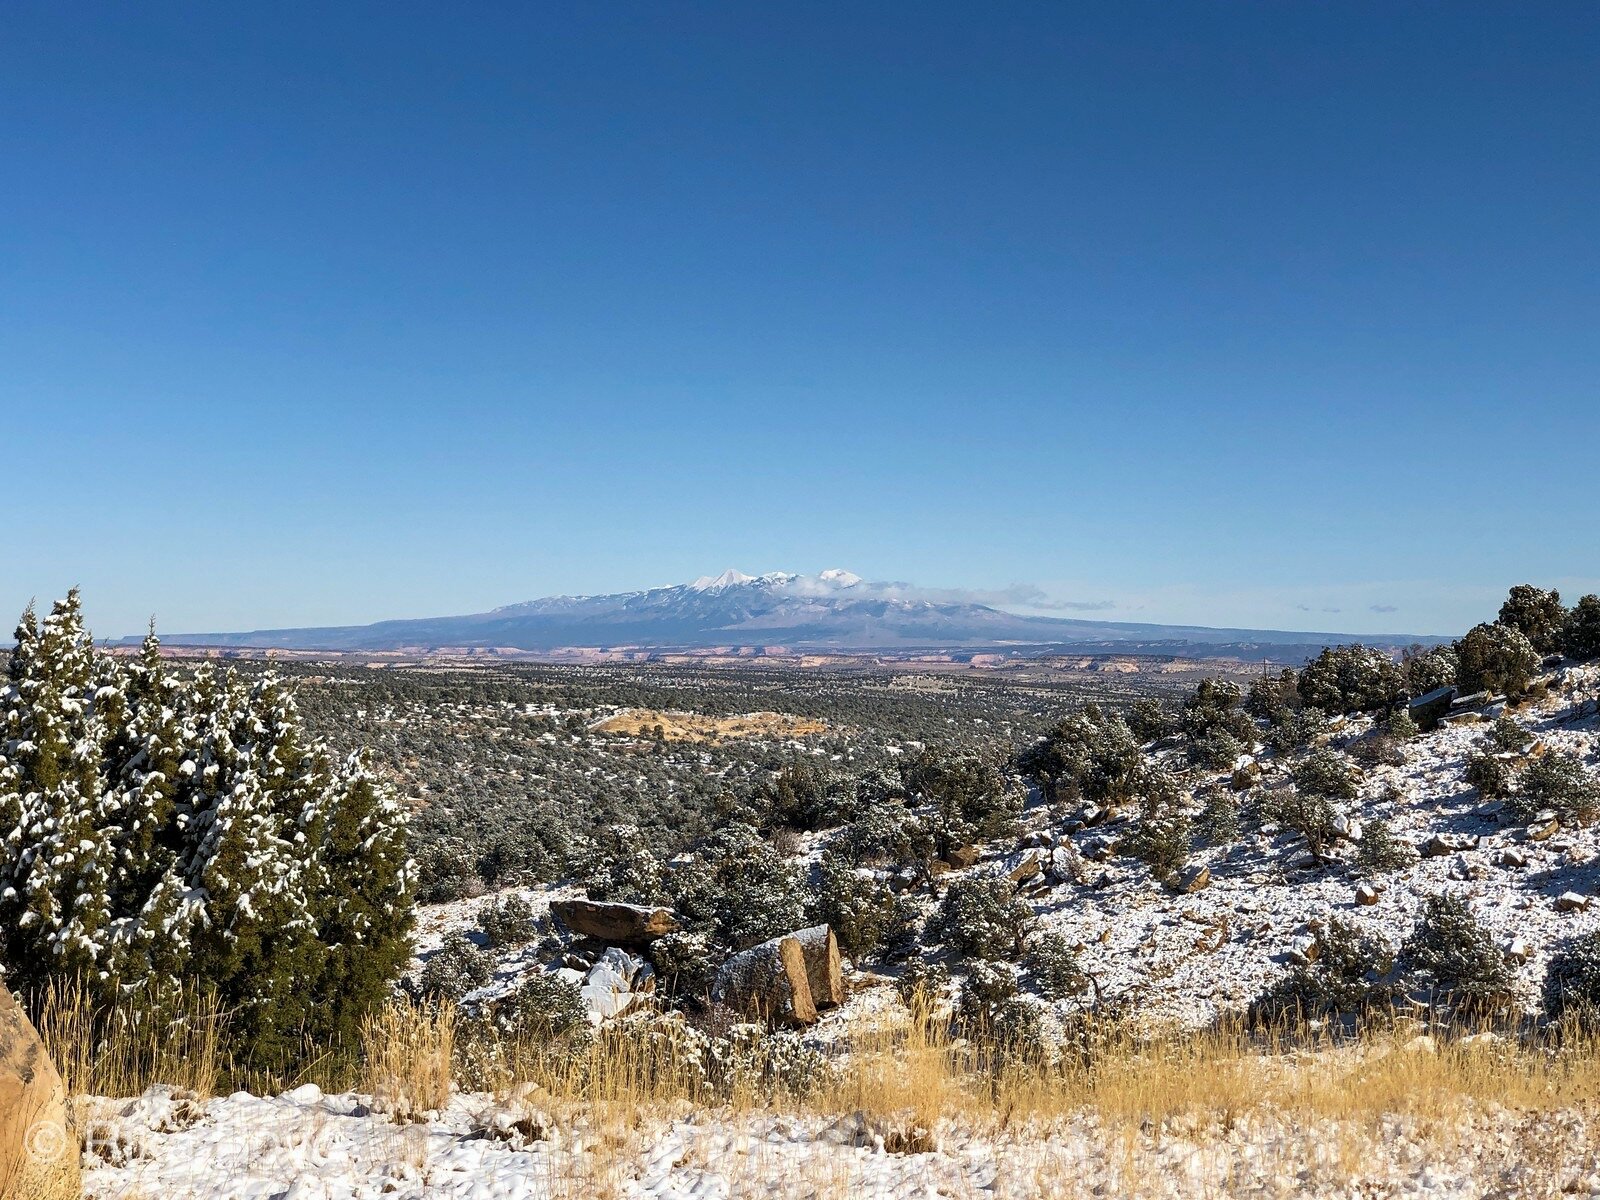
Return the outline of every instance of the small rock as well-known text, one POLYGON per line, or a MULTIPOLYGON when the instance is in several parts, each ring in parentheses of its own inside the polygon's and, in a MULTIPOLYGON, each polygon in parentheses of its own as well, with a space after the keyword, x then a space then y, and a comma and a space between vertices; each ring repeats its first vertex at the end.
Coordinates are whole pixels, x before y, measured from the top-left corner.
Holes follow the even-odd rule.
POLYGON ((1434 834, 1419 845, 1418 850, 1423 857, 1439 857, 1475 848, 1478 838, 1455 835, 1434 834))
POLYGON ((1086 842, 1082 851, 1083 856, 1091 861, 1102 862, 1111 858, 1114 853, 1114 844, 1109 838, 1097 837, 1086 842))
POLYGON ((1503 867, 1514 869, 1520 869, 1526 866, 1528 862, 1528 856, 1525 852, 1515 847, 1508 847, 1501 851, 1498 858, 1498 864, 1503 867))
POLYGON ((1288 957, 1291 962, 1297 965, 1310 965, 1320 959, 1321 947, 1317 939, 1311 935, 1306 935, 1294 940, 1288 952, 1288 957))
POLYGON ((971 845, 953 848, 943 858, 955 869, 966 869, 975 865, 979 860, 981 852, 978 846, 971 845))
POLYGON ((1532 950, 1527 941, 1521 938, 1516 938, 1512 942, 1505 952, 1509 960, 1520 964, 1527 962, 1531 956, 1532 950))
POLYGON ((1030 853, 1018 866, 1008 873, 1008 879, 1019 885, 1035 878, 1042 874, 1043 866, 1037 853, 1030 853))
POLYGON ((1487 873, 1486 867, 1478 855, 1460 854, 1452 861, 1449 870, 1449 874, 1452 879, 1462 881, 1483 879, 1487 873))
POLYGON ((1376 887, 1370 884, 1365 883, 1358 885, 1355 894, 1355 899, 1358 904, 1365 906, 1375 905, 1378 901, 1380 893, 1376 887))
POLYGON ((1175 885, 1175 890, 1183 894, 1192 894, 1205 889, 1209 884, 1211 876, 1209 867, 1202 866, 1188 868, 1181 873, 1175 885))
POLYGON ((1576 892, 1569 891, 1563 893, 1556 898, 1555 905, 1557 911, 1568 912, 1586 910, 1589 906, 1589 898, 1576 892))
POLYGON ((1542 814, 1526 827, 1526 841, 1539 842, 1549 840, 1559 829, 1559 822, 1553 814, 1542 814))

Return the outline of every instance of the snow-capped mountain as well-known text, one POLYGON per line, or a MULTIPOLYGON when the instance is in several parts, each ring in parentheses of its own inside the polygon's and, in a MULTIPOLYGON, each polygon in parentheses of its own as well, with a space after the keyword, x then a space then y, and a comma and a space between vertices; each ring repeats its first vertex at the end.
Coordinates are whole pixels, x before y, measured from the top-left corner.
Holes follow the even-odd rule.
MULTIPOLYGON (((463 616, 387 621, 365 626, 266 630, 250 632, 179 635, 163 639, 174 645, 366 651, 493 647, 537 652, 574 647, 676 649, 779 646, 795 650, 905 652, 921 650, 1057 649, 1080 652, 1241 654, 1296 659, 1304 648, 1357 639, 1345 635, 1137 624, 1019 615, 979 603, 923 598, 923 591, 905 583, 873 582, 836 567, 813 575, 779 572, 751 575, 732 569, 688 583, 606 595, 548 597, 463 616)), ((1426 639, 1365 639, 1392 644, 1426 639)))

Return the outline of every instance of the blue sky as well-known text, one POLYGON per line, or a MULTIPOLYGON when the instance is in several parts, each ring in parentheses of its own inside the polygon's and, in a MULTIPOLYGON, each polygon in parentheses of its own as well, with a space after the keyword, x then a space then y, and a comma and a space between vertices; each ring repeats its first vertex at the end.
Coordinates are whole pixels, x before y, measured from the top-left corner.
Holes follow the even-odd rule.
POLYGON ((467 612, 549 593, 622 590, 722 571, 846 567, 868 577, 991 591, 1017 584, 1106 618, 1367 631, 1453 632, 1489 614, 1514 581, 1600 589, 1600 239, 1600 10, 1588 3, 648 4, 377 4, 9 4, 0 19, 0 472, 12 516, 0 565, 0 606, 82 585, 97 632, 241 628, 467 612))

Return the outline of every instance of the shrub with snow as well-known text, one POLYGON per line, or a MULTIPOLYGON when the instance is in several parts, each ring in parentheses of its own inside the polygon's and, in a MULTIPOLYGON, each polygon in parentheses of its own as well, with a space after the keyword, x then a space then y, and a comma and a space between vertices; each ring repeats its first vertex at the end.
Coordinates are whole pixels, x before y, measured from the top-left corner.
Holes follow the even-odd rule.
POLYGON ((1085 802, 1112 807, 1133 797, 1142 760, 1138 736, 1123 719, 1091 703, 1062 721, 1044 738, 1022 752, 1018 759, 1018 769, 1037 782, 1049 803, 1085 802))
POLYGON ((423 997, 435 1000, 459 1001, 466 994, 488 983, 493 973, 493 959, 464 932, 457 930, 446 935, 440 947, 425 962, 418 981, 423 997))
POLYGON ((1409 707, 1405 705, 1399 705, 1390 715, 1387 721, 1387 729, 1391 736, 1402 742, 1411 740, 1421 733, 1420 727, 1411 715, 1409 707))
POLYGON ((942 755, 927 750, 908 762, 901 779, 910 805, 926 810, 925 823, 933 834, 937 853, 943 855, 957 846, 1000 837, 1012 832, 1026 796, 1018 781, 1005 777, 994 765, 973 755, 942 755))
POLYGON ((1032 912, 1016 895, 1012 882, 1002 878, 962 878, 950 885, 931 924, 931 932, 965 957, 996 960, 1015 959, 1021 953, 1032 912))
POLYGON ((830 778, 808 762, 798 761, 783 765, 771 787, 770 816, 772 823, 795 830, 812 831, 837 827, 854 819, 859 808, 856 790, 847 780, 830 778))
POLYGON ((1590 932, 1567 940, 1551 957, 1543 984, 1543 1003, 1545 1012, 1552 1018, 1576 1020, 1586 1026, 1593 1026, 1600 1022, 1600 932, 1590 932))
POLYGON ((1406 689, 1411 697, 1420 697, 1439 688, 1456 684, 1459 671, 1459 664, 1454 647, 1450 645, 1439 645, 1428 649, 1414 648, 1404 653, 1402 665, 1406 689))
POLYGON ((1455 645, 1458 662, 1458 686, 1467 693, 1485 690, 1517 697, 1524 691, 1539 668, 1540 656, 1527 637, 1518 629, 1502 624, 1479 624, 1455 645))
POLYGON ((687 928, 706 933, 716 943, 731 950, 741 950, 802 926, 808 895, 795 865, 749 826, 733 823, 711 835, 692 854, 688 862, 676 868, 667 880, 673 904, 687 928))
POLYGON ((1357 845, 1357 862, 1368 873, 1379 874, 1404 868, 1412 863, 1416 856, 1410 845, 1395 835, 1388 821, 1380 817, 1374 817, 1362 823, 1362 835, 1357 845))
POLYGON ((1245 709, 1251 716, 1275 724, 1301 706, 1298 690, 1298 673, 1290 668, 1284 668, 1277 676, 1263 675, 1253 681, 1245 701, 1245 709))
POLYGON ((1230 766, 1240 755, 1254 748, 1257 732, 1254 721, 1242 706, 1242 692, 1238 685, 1230 680, 1204 679, 1183 703, 1180 722, 1187 741, 1190 760, 1199 765, 1214 768, 1230 766))
POLYGON ((618 823, 602 829, 575 850, 575 865, 586 881, 586 894, 592 900, 645 904, 659 903, 666 899, 665 870, 648 839, 636 824, 618 823))
POLYGON ((593 1027, 589 1019, 589 1011, 577 984, 554 973, 533 973, 505 997, 499 998, 489 1006, 489 1017, 501 1032, 524 1042, 542 1045, 559 1044, 565 1046, 587 1043, 592 1036, 593 1027))
POLYGON ((950 983, 950 974, 947 968, 942 964, 918 957, 907 962, 896 985, 901 1000, 910 1008, 926 1012, 936 1003, 950 983))
POLYGON ((1587 824, 1600 815, 1600 781, 1576 756, 1560 751, 1552 751, 1533 761, 1523 772, 1510 804, 1513 814, 1529 820, 1546 811, 1553 812, 1562 824, 1569 826, 1587 824))
POLYGON ((1125 722, 1136 739, 1143 743, 1153 741, 1168 735, 1176 728, 1176 723, 1171 713, 1155 698, 1143 697, 1130 706, 1125 722))
POLYGON ((1327 714, 1317 708, 1308 707, 1286 711, 1266 733, 1266 743, 1280 755, 1287 755, 1311 746, 1328 733, 1330 724, 1327 714))
POLYGON ((418 852, 415 867, 417 903, 432 904, 452 901, 482 890, 483 886, 477 873, 475 856, 460 839, 442 839, 418 852))
POLYGON ((1511 795, 1515 774, 1509 762, 1493 753, 1475 753, 1467 757, 1464 774, 1466 782, 1477 790, 1480 796, 1486 800, 1503 799, 1511 795))
POLYGON ((1341 1015, 1361 1015, 1392 1002, 1396 991, 1389 977, 1394 965, 1394 951, 1379 938, 1362 932, 1358 926, 1334 917, 1317 937, 1319 953, 1312 963, 1293 966, 1254 1001, 1248 1013, 1254 1022, 1267 1023, 1341 1015))
POLYGON ((1600 657, 1600 596, 1590 594, 1581 598, 1569 614, 1560 635, 1559 644, 1562 653, 1574 659, 1588 660, 1600 657))
POLYGON ((924 865, 936 857, 933 835, 919 817, 907 808, 903 792, 896 788, 876 791, 864 800, 855 819, 827 842, 830 849, 857 865, 924 865))
POLYGON ((480 907, 478 917, 479 927, 488 939, 490 946, 496 949, 516 948, 529 944, 539 935, 539 924, 532 906, 524 897, 516 893, 511 893, 499 899, 489 900, 480 907))
POLYGON ((1089 984, 1089 978, 1083 969, 1077 952, 1063 935, 1056 933, 1046 933, 1029 938, 1024 963, 1039 994, 1050 1000, 1069 999, 1082 993, 1089 984))
POLYGON ((1533 734, 1508 712, 1502 712, 1490 728, 1486 738, 1495 749, 1506 752, 1519 752, 1527 748, 1533 740, 1533 734))
POLYGON ((1401 740, 1384 724, 1375 728, 1365 736, 1357 740, 1349 749, 1351 757, 1365 766, 1402 766, 1406 760, 1401 740))
POLYGON ((722 959, 706 933, 679 931, 664 936, 652 942, 647 953, 657 976, 670 995, 688 1000, 699 1001, 709 998, 716 971, 722 959))
POLYGON ((1383 650, 1358 644, 1327 647, 1301 672, 1298 687, 1303 704, 1334 715, 1392 706, 1406 694, 1406 681, 1400 666, 1383 650))
POLYGON ((1354 798, 1358 791, 1359 772, 1344 756, 1330 750, 1318 750, 1293 770, 1293 787, 1268 793, 1262 801, 1263 814, 1268 818, 1302 835, 1312 855, 1320 859, 1338 835, 1339 804, 1354 798))
POLYGON ((1202 809, 1193 822, 1194 831, 1210 846, 1220 847, 1238 840, 1242 829, 1243 817, 1242 805, 1237 795, 1225 789, 1213 789, 1206 793, 1202 809))
POLYGON ((1121 851, 1147 864, 1156 880, 1170 881, 1186 864, 1190 850, 1191 824, 1175 786, 1153 788, 1142 803, 1140 815, 1132 829, 1121 841, 1121 851))
POLYGON ((903 927, 909 919, 898 899, 883 883, 858 871, 849 861, 828 851, 819 859, 815 898, 812 903, 812 919, 817 923, 829 925, 836 935, 841 953, 853 961, 875 952, 894 929, 903 927))
POLYGON ((1474 918, 1463 897, 1440 893, 1427 898, 1422 915, 1401 950, 1399 961, 1407 986, 1426 990, 1434 999, 1459 1012, 1480 1013, 1507 1007, 1513 1000, 1514 975, 1504 953, 1487 929, 1474 918))
POLYGON ((976 962, 960 990, 954 1014, 956 1030, 993 1057, 990 1065, 996 1066, 1017 1058, 1037 1059, 1043 1056, 1042 1012, 1036 1003, 1025 998, 1019 992, 1015 968, 1003 963, 976 962))

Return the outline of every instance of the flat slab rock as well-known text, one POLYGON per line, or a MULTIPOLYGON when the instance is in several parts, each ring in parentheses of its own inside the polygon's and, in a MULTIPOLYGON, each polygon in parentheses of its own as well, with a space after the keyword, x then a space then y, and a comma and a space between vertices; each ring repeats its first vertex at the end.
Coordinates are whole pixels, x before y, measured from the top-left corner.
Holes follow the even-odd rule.
POLYGON ((604 942, 609 945, 642 946, 680 928, 673 913, 666 908, 615 902, 603 902, 584 899, 554 900, 550 906, 551 915, 572 932, 604 942))

